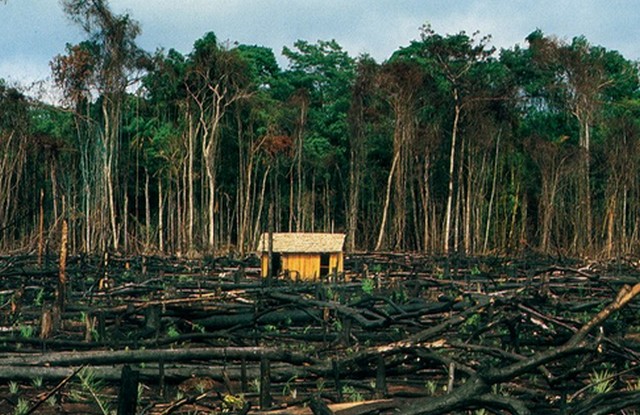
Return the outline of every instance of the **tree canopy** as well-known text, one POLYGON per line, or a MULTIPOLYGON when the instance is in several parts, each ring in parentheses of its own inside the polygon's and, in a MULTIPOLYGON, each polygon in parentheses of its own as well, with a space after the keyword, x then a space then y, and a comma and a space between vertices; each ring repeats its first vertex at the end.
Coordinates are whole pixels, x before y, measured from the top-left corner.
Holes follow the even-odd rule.
POLYGON ((29 249, 34 240, 46 238, 51 248, 62 219, 69 223, 71 250, 96 254, 108 250, 198 255, 229 251, 245 253, 255 249, 259 235, 272 224, 275 231, 347 232, 349 250, 411 250, 432 253, 512 253, 530 250, 558 253, 620 255, 636 251, 640 240, 640 120, 638 64, 579 35, 567 43, 536 29, 527 38, 527 44, 497 51, 490 46, 490 37, 474 33, 439 34, 427 25, 382 63, 365 56, 350 56, 336 40, 300 41, 281 49, 288 66, 281 68, 273 49, 222 41, 213 32, 205 33, 187 54, 171 50, 142 51, 135 42, 142 29, 131 16, 114 14, 107 1, 64 0, 62 6, 69 19, 83 29, 87 38, 77 44, 67 44, 64 54, 51 58, 52 75, 64 98, 60 106, 46 105, 24 96, 19 89, 0 81, 0 250, 29 249))

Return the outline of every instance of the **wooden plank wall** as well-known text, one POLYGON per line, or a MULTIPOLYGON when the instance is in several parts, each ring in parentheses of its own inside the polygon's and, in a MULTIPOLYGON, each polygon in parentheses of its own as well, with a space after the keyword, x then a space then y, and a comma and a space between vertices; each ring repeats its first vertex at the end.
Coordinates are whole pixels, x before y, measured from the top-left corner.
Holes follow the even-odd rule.
MULTIPOLYGON (((296 278, 296 274, 299 274, 301 279, 308 280, 313 280, 318 278, 320 271, 320 254, 304 254, 286 253, 282 255, 282 270, 288 270, 291 274, 291 278, 296 278)), ((342 253, 330 253, 329 269, 331 273, 335 269, 339 272, 343 272, 343 257, 342 253)), ((262 254, 261 263, 262 276, 266 277, 268 273, 268 254, 262 254)))

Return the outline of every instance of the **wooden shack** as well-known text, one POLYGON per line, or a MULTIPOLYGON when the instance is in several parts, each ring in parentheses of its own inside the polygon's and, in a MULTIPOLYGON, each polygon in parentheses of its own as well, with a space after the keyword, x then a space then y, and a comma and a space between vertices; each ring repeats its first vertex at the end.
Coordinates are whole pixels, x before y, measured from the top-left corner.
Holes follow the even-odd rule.
MULTIPOLYGON (((345 235, 336 233, 272 233, 273 276, 284 274, 293 279, 312 280, 326 276, 333 273, 339 273, 343 271, 343 250, 345 235)), ((260 239, 258 251, 261 257, 261 268, 262 276, 267 277, 269 270, 269 233, 263 233, 260 239)))

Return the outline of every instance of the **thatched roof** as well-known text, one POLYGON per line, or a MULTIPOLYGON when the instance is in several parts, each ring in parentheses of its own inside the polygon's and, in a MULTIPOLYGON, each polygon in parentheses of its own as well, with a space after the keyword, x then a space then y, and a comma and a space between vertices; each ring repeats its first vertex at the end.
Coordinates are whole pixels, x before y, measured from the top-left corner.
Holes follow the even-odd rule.
MULTIPOLYGON (((333 233, 273 233, 273 252, 284 253, 330 253, 341 252, 343 248, 345 238, 345 234, 333 233)), ((258 252, 268 252, 269 237, 269 233, 265 233, 260 237, 258 252)))

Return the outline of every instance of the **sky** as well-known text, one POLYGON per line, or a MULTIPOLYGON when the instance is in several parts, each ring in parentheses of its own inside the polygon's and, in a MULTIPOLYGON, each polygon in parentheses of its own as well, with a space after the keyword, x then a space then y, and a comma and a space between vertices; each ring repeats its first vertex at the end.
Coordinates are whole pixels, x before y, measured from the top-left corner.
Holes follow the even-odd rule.
MULTIPOLYGON (((590 43, 621 52, 629 60, 640 61, 640 3, 636 0, 342 0, 109 0, 112 10, 118 14, 127 13, 141 24, 142 31, 137 44, 151 53, 158 48, 173 48, 183 53, 190 53, 194 41, 213 30, 219 40, 271 47, 284 68, 288 64, 281 54, 283 46, 291 47, 298 38, 312 42, 335 39, 352 57, 367 53, 381 63, 395 51, 419 37, 419 27, 428 22, 438 34, 480 31, 480 35, 492 35, 491 45, 499 49, 526 45, 524 38, 537 28, 562 40, 570 41, 575 36, 584 35, 590 43)), ((84 39, 84 32, 66 18, 58 0, 0 0, 0 78, 22 85, 50 78, 49 63, 53 57, 64 52, 66 43, 78 43, 84 39)))

